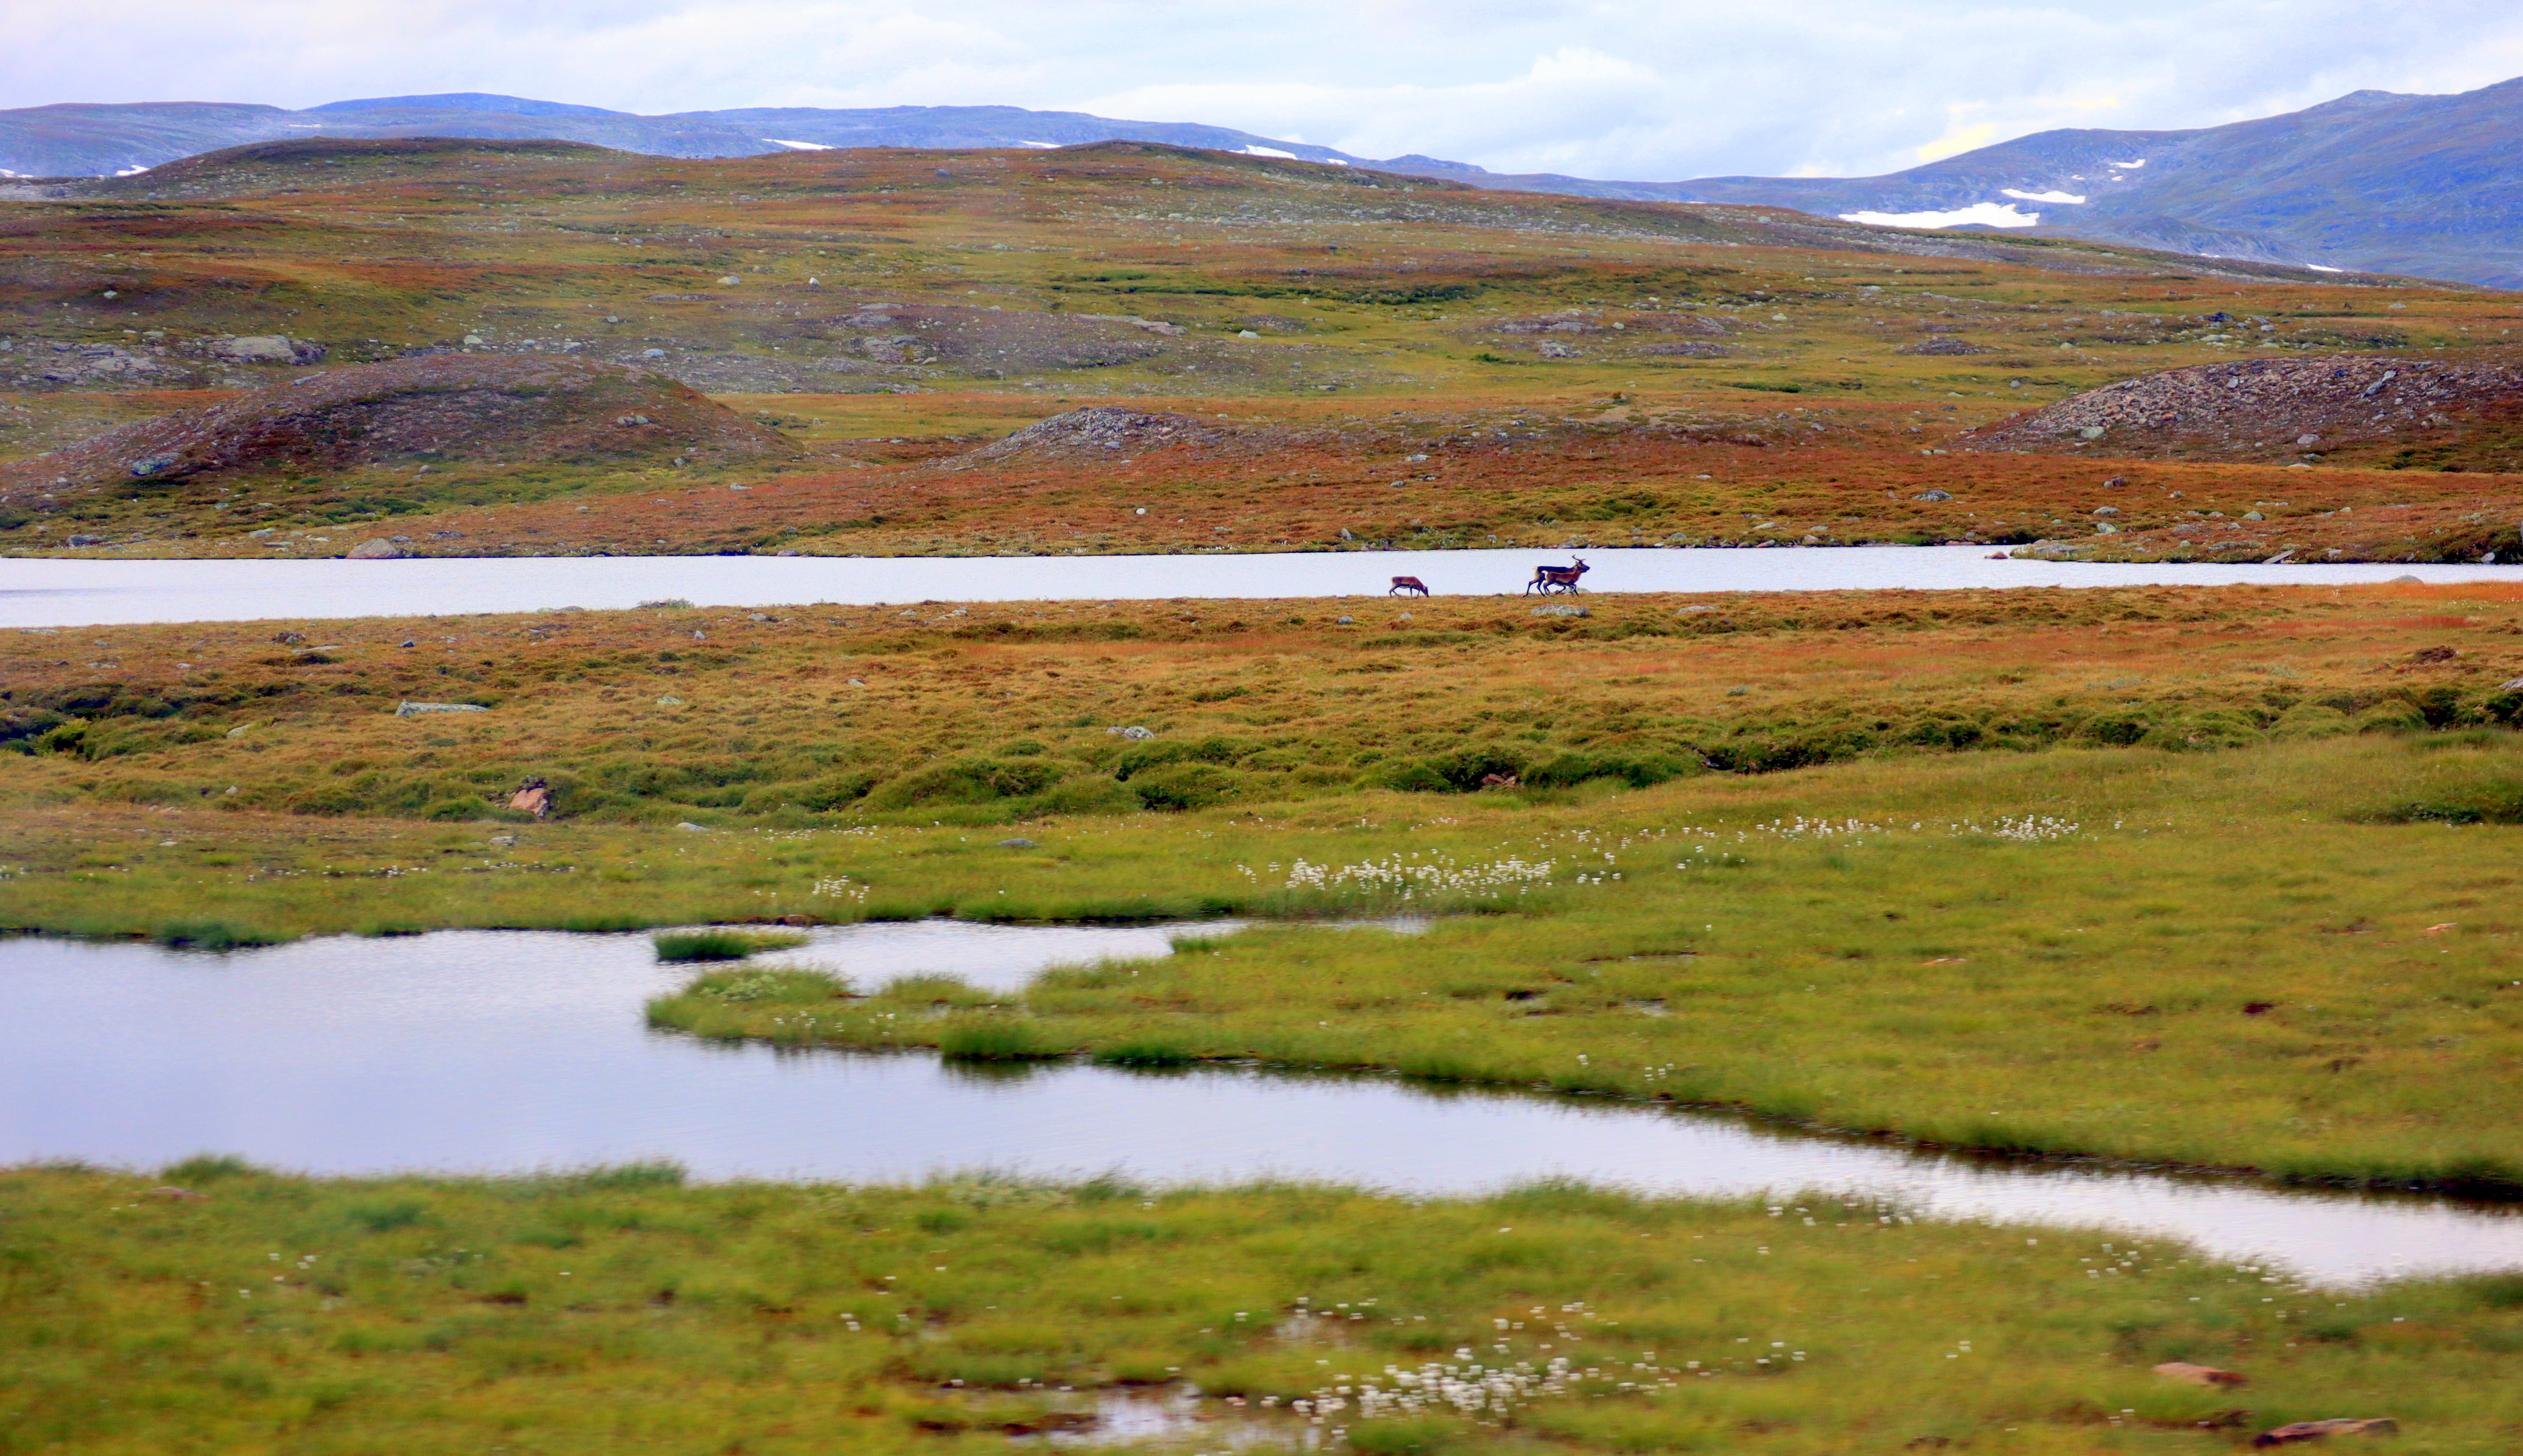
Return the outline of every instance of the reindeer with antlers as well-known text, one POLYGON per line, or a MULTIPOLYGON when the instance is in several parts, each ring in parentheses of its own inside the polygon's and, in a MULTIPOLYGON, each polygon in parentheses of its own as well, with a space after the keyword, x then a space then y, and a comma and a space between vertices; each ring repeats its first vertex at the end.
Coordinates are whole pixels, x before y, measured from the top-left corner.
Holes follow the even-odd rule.
POLYGON ((1526 588, 1527 595, 1539 589, 1544 595, 1555 592, 1574 593, 1579 591, 1579 579, 1591 568, 1580 558, 1572 558, 1573 563, 1570 567, 1539 566, 1526 588))

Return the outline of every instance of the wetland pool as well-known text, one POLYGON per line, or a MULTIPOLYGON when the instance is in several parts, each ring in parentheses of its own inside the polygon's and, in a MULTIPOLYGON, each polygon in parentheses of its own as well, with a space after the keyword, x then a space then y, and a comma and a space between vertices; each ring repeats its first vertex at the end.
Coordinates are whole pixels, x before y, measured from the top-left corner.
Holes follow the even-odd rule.
MULTIPOLYGON (((1873 1142, 1817 1137, 1726 1116, 1599 1100, 1232 1067, 1139 1073, 1070 1061, 965 1068, 923 1054, 875 1055, 705 1043, 647 1028, 642 1006, 692 972, 656 963, 646 936, 452 930, 389 939, 330 938, 223 954, 38 938, 0 941, 0 1164, 61 1157, 144 1169, 209 1151, 305 1174, 507 1173, 670 1157, 703 1180, 901 1181, 976 1167, 1059 1177, 1117 1172, 1155 1182, 1230 1182, 1268 1177, 1336 1181, 1410 1194, 1475 1193, 1547 1176, 1711 1198, 1806 1192, 1895 1197, 1925 1216, 2040 1221, 2181 1237, 2224 1257, 2271 1261, 2327 1283, 2523 1265, 2523 1211, 2442 1199, 2287 1191, 2249 1181, 1929 1155, 1873 1142)), ((923 970, 1008 990, 1052 964, 1166 955, 1173 926, 997 926, 939 919, 819 928, 806 948, 761 959, 834 968, 863 989, 923 970)), ((1408 920, 1352 933, 1409 932, 1408 920)))
MULTIPOLYGON (((1392 575, 1418 575, 1438 595, 1518 593, 1537 564, 1565 562, 1569 552, 1485 549, 1050 557, 823 557, 691 556, 427 558, 393 561, 0 559, 0 628, 507 612, 566 607, 620 610, 649 599, 682 598, 709 607, 1196 598, 1326 598, 1382 595, 1392 575)), ((2409 576, 2428 583, 2523 582, 2523 566, 2348 564, 2097 564, 1992 558, 1982 546, 1864 546, 1785 549, 1587 548, 1589 592, 2261 585, 2314 586, 2379 583, 2409 576)))

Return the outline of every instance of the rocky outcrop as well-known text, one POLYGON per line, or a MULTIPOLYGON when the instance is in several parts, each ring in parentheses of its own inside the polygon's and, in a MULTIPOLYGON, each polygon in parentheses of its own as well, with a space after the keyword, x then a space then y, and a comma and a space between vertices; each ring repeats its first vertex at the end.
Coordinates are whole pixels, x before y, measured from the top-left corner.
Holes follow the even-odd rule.
POLYGON ((1963 435, 1963 446, 1982 451, 2071 451, 2090 454, 2235 459, 2293 459, 2325 456, 2345 446, 2448 438, 2509 421, 2523 409, 2523 355, 2501 351, 2461 358, 2340 354, 2309 357, 2261 357, 2185 367, 2122 381, 1963 435))
POLYGON ((167 485, 212 473, 326 470, 393 462, 419 465, 469 459, 624 465, 661 456, 717 460, 786 458, 797 448, 773 430, 738 415, 681 383, 642 368, 584 359, 529 355, 445 354, 348 367, 246 393, 223 403, 133 423, 35 459, 0 465, 0 500, 26 500, 134 484, 167 485))

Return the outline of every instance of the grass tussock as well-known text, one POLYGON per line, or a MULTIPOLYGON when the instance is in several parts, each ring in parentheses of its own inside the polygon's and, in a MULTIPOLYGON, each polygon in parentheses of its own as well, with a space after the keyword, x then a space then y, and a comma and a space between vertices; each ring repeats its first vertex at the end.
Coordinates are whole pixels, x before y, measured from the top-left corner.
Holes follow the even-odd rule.
POLYGON ((14 1351, 2 1450, 179 1448, 215 1430, 221 1446, 453 1451, 525 1443, 557 1456, 623 1450, 625 1426, 655 1441, 880 1452, 980 1451, 1091 1412, 1098 1396, 1178 1379, 1199 1387, 1200 1433, 1287 1446, 1335 1426, 1357 1451, 1618 1453, 1758 1447, 1791 1456, 1937 1445, 2050 1453, 2209 1449, 2295 1419, 2389 1414, 2417 1448, 2462 1456, 2504 1451, 2523 1413, 2523 1295, 2510 1276, 2414 1281, 2357 1292, 2320 1290, 2162 1241, 2045 1228, 1914 1221, 1897 1206, 1830 1198, 1692 1203, 1545 1183, 1482 1198, 1403 1200, 1311 1186, 1176 1191, 966 1176, 919 1187, 685 1186, 670 1165, 516 1179, 309 1180, 183 1166, 147 1177, 75 1168, 0 1170, 9 1222, 0 1337, 14 1351), (1542 1371, 1560 1356, 1572 1369, 1555 1389, 1508 1379, 1478 1412, 1404 1402, 1389 1371, 1542 1371), (2151 1375, 2166 1359, 2243 1371, 2248 1387, 2207 1391, 2151 1375))
POLYGON ((742 960, 767 951, 794 948, 808 943, 808 937, 798 933, 743 930, 712 927, 695 930, 659 932, 651 938, 658 961, 668 963, 693 963, 742 960))

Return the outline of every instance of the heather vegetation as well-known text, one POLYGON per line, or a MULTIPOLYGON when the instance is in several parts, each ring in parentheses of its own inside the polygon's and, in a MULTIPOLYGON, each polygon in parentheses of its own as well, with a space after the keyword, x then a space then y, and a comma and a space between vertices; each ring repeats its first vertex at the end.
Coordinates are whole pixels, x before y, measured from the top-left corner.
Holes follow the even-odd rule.
POLYGON ((2523 706, 2523 618, 2508 587, 2483 587, 1590 596, 1587 616, 1535 616, 1528 598, 1453 597, 1422 601, 1039 602, 732 611, 686 607, 349 622, 86 629, 0 636, 0 795, 22 804, 135 804, 197 815, 383 816, 447 823, 526 819, 507 799, 529 775, 545 776, 566 822, 797 828, 866 822, 993 824, 1081 816, 1309 803, 1380 790, 1551 802, 1708 775, 1755 774, 1871 758, 2131 745, 2176 754, 2343 734, 2506 726, 2523 706), (483 713, 392 716, 410 700, 483 705, 483 713))

